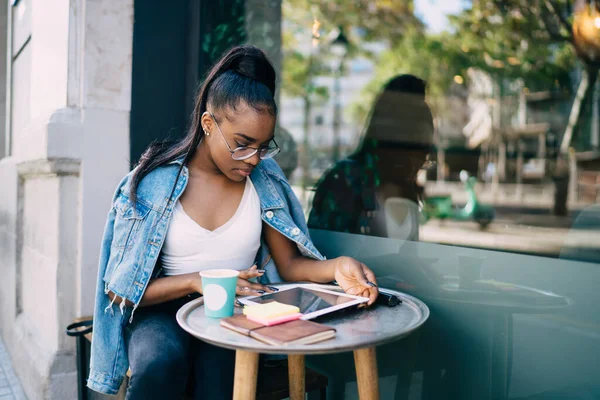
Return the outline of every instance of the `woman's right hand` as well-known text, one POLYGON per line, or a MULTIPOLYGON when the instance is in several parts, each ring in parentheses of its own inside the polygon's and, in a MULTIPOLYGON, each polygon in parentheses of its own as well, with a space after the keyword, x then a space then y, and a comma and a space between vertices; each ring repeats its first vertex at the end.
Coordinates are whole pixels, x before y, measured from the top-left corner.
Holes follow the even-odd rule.
MULTIPOLYGON (((278 290, 258 283, 252 282, 249 280, 251 279, 260 277, 264 275, 264 270, 259 270, 256 265, 255 265, 248 269, 240 271, 237 284, 236 294, 243 296, 261 295, 267 293, 273 293, 278 290)), ((202 294, 202 283, 200 275, 198 273, 194 274, 192 286, 195 291, 202 294)))
POLYGON ((267 293, 272 293, 278 291, 270 287, 257 283, 252 282, 249 280, 263 276, 265 271, 257 269, 257 265, 254 265, 250 268, 239 272, 236 294, 244 296, 259 295, 267 293))

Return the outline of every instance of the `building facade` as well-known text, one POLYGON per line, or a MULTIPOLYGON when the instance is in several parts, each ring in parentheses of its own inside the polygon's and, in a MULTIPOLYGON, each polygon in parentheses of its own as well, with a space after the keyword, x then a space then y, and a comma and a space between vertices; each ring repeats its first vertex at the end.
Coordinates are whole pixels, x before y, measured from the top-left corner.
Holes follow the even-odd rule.
POLYGON ((258 0, 209 2, 190 0, 178 0, 173 2, 121 0, 2 0, 0 6, 0 125, 4 127, 0 144, 0 269, 0 333, 29 399, 74 399, 77 394, 74 340, 64 335, 65 328, 74 318, 92 315, 100 241, 114 188, 151 140, 181 135, 185 129, 195 90, 207 67, 220 51, 242 41, 252 42, 266 49, 279 69, 281 41, 269 31, 280 31, 281 1, 258 0), (213 34, 218 26, 227 28, 226 42, 213 34), (210 41, 210 49, 202 45, 210 41))

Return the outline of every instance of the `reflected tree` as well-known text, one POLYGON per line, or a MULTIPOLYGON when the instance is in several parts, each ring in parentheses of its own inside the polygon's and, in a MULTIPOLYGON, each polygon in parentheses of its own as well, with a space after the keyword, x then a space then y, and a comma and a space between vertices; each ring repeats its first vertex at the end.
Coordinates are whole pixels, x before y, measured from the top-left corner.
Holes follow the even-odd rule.
POLYGON ((208 66, 214 64, 219 58, 224 53, 230 48, 234 46, 245 42, 246 38, 245 13, 245 0, 219 0, 210 2, 203 2, 206 9, 204 15, 207 17, 203 20, 202 28, 203 30, 201 46, 201 59, 204 66, 208 66))
POLYGON ((345 58, 350 59, 358 56, 375 57, 366 44, 374 42, 394 42, 405 34, 406 30, 415 28, 422 29, 423 25, 414 15, 414 5, 412 1, 368 0, 349 1, 343 0, 283 0, 283 7, 283 76, 282 89, 286 96, 303 99, 303 148, 301 162, 304 172, 303 183, 305 187, 312 183, 309 175, 311 151, 310 146, 311 112, 314 102, 324 102, 330 97, 326 87, 317 85, 314 78, 334 74, 330 67, 332 55, 328 46, 334 40, 329 36, 342 30, 350 37, 349 44, 345 58))

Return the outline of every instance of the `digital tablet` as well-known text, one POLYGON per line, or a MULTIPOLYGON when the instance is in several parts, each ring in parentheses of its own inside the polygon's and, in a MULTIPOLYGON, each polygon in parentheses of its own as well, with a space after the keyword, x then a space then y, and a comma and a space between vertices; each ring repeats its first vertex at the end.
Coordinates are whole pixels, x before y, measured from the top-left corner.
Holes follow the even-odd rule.
POLYGON ((360 304, 368 302, 368 298, 350 295, 342 292, 333 291, 307 285, 290 285, 275 293, 263 294, 265 295, 247 297, 238 299, 241 303, 247 305, 262 304, 274 301, 298 307, 303 315, 302 319, 307 320, 312 319, 338 311, 350 308, 355 308, 360 304))

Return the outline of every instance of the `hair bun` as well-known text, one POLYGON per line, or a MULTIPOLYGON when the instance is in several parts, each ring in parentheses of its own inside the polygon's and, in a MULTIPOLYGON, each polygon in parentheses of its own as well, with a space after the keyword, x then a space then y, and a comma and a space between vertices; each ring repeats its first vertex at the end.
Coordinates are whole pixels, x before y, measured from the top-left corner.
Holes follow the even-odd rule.
POLYGON ((426 82, 422 79, 410 74, 406 74, 404 75, 400 75, 390 80, 384 87, 384 91, 391 91, 415 95, 425 98, 426 90, 426 82))
POLYGON ((258 47, 251 45, 241 45, 233 48, 224 56, 223 65, 224 69, 223 72, 228 71, 233 71, 239 74, 261 83, 268 87, 273 94, 275 93, 276 78, 276 74, 273 66, 263 51, 258 47))

